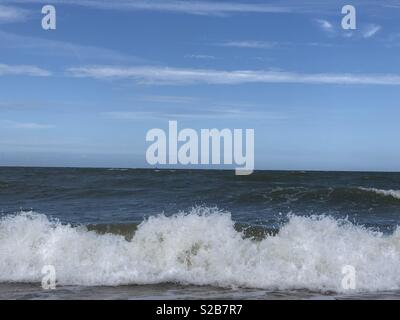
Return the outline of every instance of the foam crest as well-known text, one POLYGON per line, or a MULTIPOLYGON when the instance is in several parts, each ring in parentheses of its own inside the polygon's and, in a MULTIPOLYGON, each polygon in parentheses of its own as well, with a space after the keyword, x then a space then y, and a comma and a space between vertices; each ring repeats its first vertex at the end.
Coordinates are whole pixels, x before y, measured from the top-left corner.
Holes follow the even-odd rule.
POLYGON ((161 215, 150 218, 141 223, 130 242, 121 236, 108 234, 100 235, 81 227, 74 227, 50 220, 45 216, 33 212, 4 217, 0 222, 0 282, 41 282, 41 270, 44 265, 55 265, 58 283, 64 285, 102 285, 147 284, 173 282, 185 284, 259 288, 270 290, 308 289, 314 291, 328 291, 342 292, 342 266, 351 265, 356 269, 357 291, 400 290, 400 234, 397 230, 391 235, 384 235, 344 221, 339 221, 329 217, 310 217, 292 216, 276 236, 268 236, 260 242, 245 238, 242 233, 236 231, 230 214, 215 209, 201 207, 169 217, 161 215))
POLYGON ((394 197, 392 198, 399 199, 400 199, 400 190, 395 190, 389 189, 389 190, 373 188, 366 188, 360 187, 359 189, 364 191, 373 192, 380 195, 394 197))

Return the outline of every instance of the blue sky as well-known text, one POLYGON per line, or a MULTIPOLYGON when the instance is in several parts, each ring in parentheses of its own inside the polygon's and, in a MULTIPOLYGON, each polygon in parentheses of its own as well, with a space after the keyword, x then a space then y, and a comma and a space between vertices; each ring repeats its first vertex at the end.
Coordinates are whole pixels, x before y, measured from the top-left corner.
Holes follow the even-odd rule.
POLYGON ((131 0, 103 1, 99 0, 71 1, 0 0, 0 165, 145 167, 146 133, 151 128, 168 128, 168 120, 178 120, 178 128, 255 128, 255 169, 372 170, 400 171, 400 150, 398 146, 400 109, 400 1, 212 1, 154 1, 131 0), (57 10, 57 30, 47 32, 41 28, 41 7, 46 4, 54 4, 57 10), (341 28, 341 7, 350 3, 357 8, 357 29, 350 32, 341 28))

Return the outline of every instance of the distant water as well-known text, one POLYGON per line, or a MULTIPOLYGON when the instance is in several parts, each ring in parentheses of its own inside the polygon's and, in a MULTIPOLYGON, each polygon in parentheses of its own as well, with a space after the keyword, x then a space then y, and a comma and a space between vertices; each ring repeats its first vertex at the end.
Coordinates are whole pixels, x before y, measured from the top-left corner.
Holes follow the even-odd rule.
POLYGON ((249 176, 235 176, 233 171, 100 169, 14 168, 0 168, 0 298, 133 298, 242 298, 246 299, 317 298, 398 298, 400 290, 400 228, 400 173, 296 172, 259 171, 249 176), (50 292, 40 289, 41 270, 44 265, 55 265, 59 289, 50 292), (346 265, 354 266, 356 273, 356 290, 344 290, 342 268, 346 265))

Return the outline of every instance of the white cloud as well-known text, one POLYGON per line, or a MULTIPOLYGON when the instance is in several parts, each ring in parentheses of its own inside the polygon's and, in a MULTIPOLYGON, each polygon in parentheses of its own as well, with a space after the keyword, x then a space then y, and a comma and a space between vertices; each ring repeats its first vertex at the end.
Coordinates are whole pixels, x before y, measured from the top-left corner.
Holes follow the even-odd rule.
POLYGON ((243 70, 231 71, 207 69, 191 69, 148 66, 134 67, 96 66, 87 66, 68 69, 68 73, 75 77, 86 77, 98 79, 131 79, 143 84, 173 84, 177 85, 200 84, 216 84, 227 85, 251 83, 286 83, 309 84, 327 84, 350 85, 400 85, 400 75, 394 74, 378 74, 374 75, 364 74, 350 74, 317 73, 311 74, 280 71, 259 71, 243 70))
POLYGON ((276 120, 284 120, 288 118, 286 115, 279 113, 235 108, 220 106, 214 106, 207 108, 203 107, 200 111, 192 108, 180 110, 167 110, 163 111, 157 110, 135 111, 121 111, 103 112, 102 115, 108 119, 119 120, 131 120, 154 119, 169 119, 173 118, 180 119, 215 119, 220 118, 225 119, 245 119, 243 118, 251 119, 276 120))
POLYGON ((11 75, 33 76, 43 77, 46 76, 50 76, 51 72, 48 71, 39 67, 30 65, 14 65, 0 64, 0 76, 11 75))
POLYGON ((193 97, 183 96, 175 96, 155 95, 148 95, 147 96, 143 96, 140 100, 142 101, 160 103, 164 103, 185 104, 189 104, 193 103, 197 101, 197 99, 193 97))
POLYGON ((226 42, 219 45, 223 46, 228 47, 249 48, 271 48, 275 47, 279 44, 275 42, 259 41, 250 40, 246 41, 234 41, 226 42))
POLYGON ((45 55, 54 56, 65 56, 77 59, 81 62, 83 60, 93 61, 95 59, 103 63, 107 63, 110 61, 128 61, 132 62, 132 61, 144 63, 144 59, 141 59, 134 57, 127 56, 114 50, 99 47, 82 45, 61 41, 44 39, 35 37, 23 36, 0 30, 0 48, 8 48, 24 50, 26 52, 33 55, 37 54, 41 56, 45 55))
POLYGON ((1 120, 0 122, 1 126, 5 128, 18 129, 34 129, 32 130, 41 129, 50 129, 55 127, 53 125, 49 125, 41 124, 30 122, 19 122, 8 120, 1 120))
MULTIPOLYGON (((184 1, 162 0, 153 0, 149 1, 143 0, 116 0, 112 1, 90 0, 54 0, 50 3, 55 4, 76 5, 100 9, 131 10, 138 10, 157 11, 181 13, 200 15, 219 15, 221 16, 236 13, 276 13, 289 12, 292 10, 289 7, 263 3, 231 2, 203 1, 184 1)), ((47 0, 14 0, 14 2, 21 3, 47 3, 47 0)), ((7 0, 3 1, 4 2, 8 2, 7 0)))
POLYGON ((12 101, 14 102, 9 101, 7 102, 1 101, 0 104, 0 109, 12 109, 29 108, 36 107, 36 105, 31 103, 32 102, 26 102, 16 101, 18 102, 12 101))
MULTIPOLYGON (((335 30, 335 28, 333 24, 327 20, 320 19, 316 19, 315 21, 318 25, 321 30, 332 35, 336 35, 340 34, 342 36, 346 38, 352 38, 353 36, 357 36, 356 32, 351 31, 347 31, 342 33, 337 32, 340 30, 335 30)), ((362 37, 366 39, 374 36, 383 28, 379 25, 373 24, 369 24, 359 33, 359 37, 362 37)))
POLYGON ((115 111, 111 112, 103 112, 102 115, 106 117, 106 118, 120 120, 134 120, 148 118, 152 118, 156 116, 156 113, 148 112, 138 112, 126 111, 128 112, 120 111, 115 111))
POLYGON ((312 42, 302 42, 298 43, 294 42, 281 42, 271 41, 249 40, 242 41, 228 41, 220 43, 213 44, 217 46, 230 47, 244 48, 257 49, 269 49, 274 48, 291 47, 295 47, 297 48, 301 46, 316 47, 333 47, 334 45, 330 43, 312 42))
POLYGON ((215 59, 215 56, 210 55, 198 54, 188 54, 184 56, 185 58, 196 59, 203 59, 208 60, 206 59, 210 60, 215 59))
POLYGON ((344 38, 352 38, 354 35, 354 33, 352 32, 344 32, 343 35, 344 38))
POLYGON ((0 23, 5 23, 22 21, 26 19, 28 15, 28 11, 24 9, 18 8, 19 7, 5 6, 0 4, 0 23))
POLYGON ((316 19, 315 21, 317 22, 320 28, 324 31, 329 32, 333 32, 334 30, 332 23, 326 20, 320 19, 316 19))
POLYGON ((374 24, 370 24, 372 25, 366 26, 368 27, 364 30, 363 35, 364 38, 368 38, 372 37, 378 33, 381 29, 381 26, 374 24))

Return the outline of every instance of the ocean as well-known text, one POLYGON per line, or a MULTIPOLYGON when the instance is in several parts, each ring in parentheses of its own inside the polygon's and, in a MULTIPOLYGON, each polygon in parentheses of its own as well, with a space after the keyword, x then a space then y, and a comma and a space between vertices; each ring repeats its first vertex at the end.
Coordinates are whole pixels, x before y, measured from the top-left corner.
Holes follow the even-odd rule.
POLYGON ((359 299, 399 299, 400 292, 400 173, 280 171, 257 171, 249 176, 235 176, 234 171, 193 170, 47 168, 21 168, 1 167, 0 172, 0 299, 359 299), (56 290, 42 290, 42 267, 54 266, 57 283, 56 290), (348 288, 343 284, 346 265, 354 269, 354 287, 348 288))

